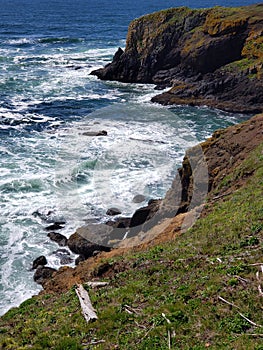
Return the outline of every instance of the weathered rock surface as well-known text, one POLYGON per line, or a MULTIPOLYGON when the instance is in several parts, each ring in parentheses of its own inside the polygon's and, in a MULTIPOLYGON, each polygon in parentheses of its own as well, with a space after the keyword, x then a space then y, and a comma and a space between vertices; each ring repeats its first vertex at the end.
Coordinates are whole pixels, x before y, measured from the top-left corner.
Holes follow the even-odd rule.
POLYGON ((52 268, 43 266, 39 266, 36 271, 34 275, 34 281, 39 284, 44 285, 44 283, 48 281, 53 275, 57 270, 52 268))
MULTIPOLYGON (((170 189, 167 193, 162 203, 162 209, 165 215, 169 217, 169 212, 172 216, 198 206, 202 204, 205 197, 211 193, 217 191, 219 195, 224 193, 224 186, 221 186, 221 182, 227 174, 231 174, 233 168, 238 166, 243 159, 263 141, 263 114, 259 114, 249 120, 237 125, 232 126, 226 129, 216 131, 208 140, 188 150, 183 160, 182 167, 178 170, 178 175, 175 179, 170 189)), ((249 174, 245 174, 239 178, 241 182, 249 174)), ((236 187, 239 183, 236 179, 236 187)))
POLYGON ((135 203, 140 203, 145 201, 146 197, 144 195, 138 194, 139 195, 135 195, 132 201, 135 203))
POLYGON ((263 111, 263 51, 262 47, 263 37, 263 4, 234 8, 227 8, 217 7, 210 9, 193 10, 185 7, 170 9, 144 16, 131 22, 128 31, 125 52, 120 47, 114 56, 112 62, 103 68, 92 72, 101 79, 128 82, 153 83, 160 87, 172 86, 171 90, 153 98, 154 102, 165 104, 207 105, 229 111, 258 113, 263 111))
POLYGON ((47 260, 45 256, 40 256, 33 261, 32 269, 37 269, 39 265, 40 266, 43 266, 47 264, 47 260))
POLYGON ((92 256, 94 252, 99 251, 110 251, 110 248, 96 243, 93 243, 98 241, 100 239, 94 239, 94 242, 91 241, 85 238, 88 234, 89 232, 88 228, 84 226, 85 227, 81 228, 76 232, 69 237, 68 242, 68 246, 72 252, 73 252, 82 256, 86 258, 86 259, 92 256))
POLYGON ((129 227, 130 227, 130 231, 129 236, 136 234, 137 232, 142 230, 145 231, 149 228, 147 224, 147 229, 143 226, 149 221, 156 215, 158 211, 160 206, 161 200, 153 200, 153 199, 149 201, 147 206, 137 209, 133 215, 132 215, 129 227))
POLYGON ((46 231, 59 230, 65 227, 61 225, 65 224, 60 222, 56 222, 46 227, 45 228, 46 231))
POLYGON ((106 136, 108 135, 107 131, 103 130, 99 131, 91 131, 85 132, 81 135, 88 136, 106 136))
POLYGON ((106 213, 106 215, 113 216, 121 214, 121 210, 120 210, 117 208, 111 207, 113 208, 109 208, 106 213))
POLYGON ((50 239, 51 240, 55 242, 60 246, 66 246, 67 244, 67 238, 63 235, 59 233, 55 232, 49 232, 47 235, 50 239))

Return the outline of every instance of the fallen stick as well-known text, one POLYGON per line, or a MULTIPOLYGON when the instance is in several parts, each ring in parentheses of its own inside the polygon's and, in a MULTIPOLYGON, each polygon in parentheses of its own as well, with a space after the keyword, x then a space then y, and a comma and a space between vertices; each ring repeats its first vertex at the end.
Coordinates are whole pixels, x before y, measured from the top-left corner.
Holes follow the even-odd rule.
MULTIPOLYGON (((263 327, 263 326, 256 323, 252 321, 245 316, 240 312, 238 310, 238 314, 248 322, 252 325, 256 327, 263 327)), ((219 296, 218 297, 219 299, 224 302, 227 303, 227 304, 239 309, 241 309, 238 306, 230 302, 229 302, 223 298, 219 296)))
POLYGON ((109 283, 107 282, 88 282, 84 284, 92 288, 101 287, 107 286, 109 283))
POLYGON ((227 304, 237 308, 240 308, 238 306, 230 302, 229 302, 220 296, 218 296, 219 299, 227 304))
POLYGON ((171 348, 171 334, 169 328, 168 330, 168 349, 170 350, 171 348))
POLYGON ((81 284, 78 284, 75 291, 79 299, 82 310, 82 312, 87 323, 90 321, 92 321, 98 319, 96 312, 91 303, 88 293, 81 284))
POLYGON ((137 310, 138 309, 133 308, 130 306, 126 304, 124 306, 124 310, 130 314, 134 314, 133 313, 138 315, 139 314, 137 310))
POLYGON ((263 327, 262 325, 257 324, 249 319, 241 313, 239 311, 238 313, 239 315, 252 325, 256 327, 263 327))
POLYGON ((232 191, 227 193, 219 195, 218 195, 212 198, 212 200, 216 200, 224 197, 229 195, 233 193, 232 191))

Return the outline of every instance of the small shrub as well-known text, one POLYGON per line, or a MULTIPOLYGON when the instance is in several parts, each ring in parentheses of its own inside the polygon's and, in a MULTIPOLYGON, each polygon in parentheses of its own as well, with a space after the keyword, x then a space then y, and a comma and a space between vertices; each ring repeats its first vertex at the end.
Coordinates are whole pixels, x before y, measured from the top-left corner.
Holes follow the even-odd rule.
POLYGON ((231 278, 228 282, 228 283, 230 286, 234 286, 238 285, 238 281, 237 278, 231 278))
MULTIPOLYGON (((233 317, 229 317, 224 319, 220 322, 220 329, 225 328, 229 331, 233 333, 243 333, 251 327, 251 325, 242 317, 238 314, 233 317)), ((247 317, 249 317, 249 315, 244 315, 247 317)))

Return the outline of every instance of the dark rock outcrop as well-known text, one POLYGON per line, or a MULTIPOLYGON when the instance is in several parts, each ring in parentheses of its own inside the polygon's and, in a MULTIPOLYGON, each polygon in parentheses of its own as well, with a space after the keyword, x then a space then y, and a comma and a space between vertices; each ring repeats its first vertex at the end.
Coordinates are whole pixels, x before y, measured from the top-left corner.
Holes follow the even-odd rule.
POLYGON ((77 232, 82 229, 79 229, 79 230, 70 236, 68 240, 68 246, 72 252, 73 252, 82 256, 86 259, 92 256, 95 251, 110 251, 109 247, 94 243, 85 238, 86 233, 88 232, 80 231, 83 233, 77 232))
POLYGON ((32 269, 37 269, 39 265, 40 266, 45 266, 47 264, 47 260, 45 256, 40 256, 33 261, 32 269))
POLYGON ((263 85, 262 80, 263 68, 263 53, 262 49, 263 33, 262 29, 263 15, 263 4, 234 8, 227 8, 217 7, 210 9, 193 10, 186 7, 170 9, 144 16, 131 22, 128 32, 125 51, 119 48, 111 63, 91 73, 104 80, 116 80, 124 82, 154 83, 161 87, 173 86, 171 90, 153 98, 154 102, 165 104, 176 104, 207 105, 230 111, 258 113, 263 110, 263 85))
POLYGON ((130 224, 129 227, 132 228, 139 226, 143 224, 147 221, 151 219, 158 210, 159 210, 160 200, 150 200, 147 206, 137 209, 131 218, 130 224))
POLYGON ((111 207, 113 208, 109 208, 106 213, 106 215, 113 216, 121 214, 121 210, 120 210, 117 208, 111 207))
POLYGON ((60 260, 60 264, 62 265, 66 265, 70 264, 74 261, 73 258, 70 257, 70 252, 66 249, 59 249, 54 252, 53 252, 60 260))
POLYGON ((39 266, 36 271, 34 275, 34 281, 39 284, 44 285, 44 283, 50 279, 57 270, 50 267, 40 266, 39 266))
POLYGON ((85 132, 81 135, 88 136, 106 136, 108 135, 107 131, 103 130, 99 131, 91 131, 85 132))
POLYGON ((137 195, 135 195, 132 201, 135 203, 140 203, 145 201, 146 199, 147 198, 143 195, 139 194, 137 195))
POLYGON ((54 222, 54 223, 46 227, 45 228, 46 231, 60 230, 61 229, 65 227, 63 226, 61 226, 65 223, 63 222, 64 223, 60 222, 54 222))
POLYGON ((55 232, 49 232, 47 235, 50 239, 51 240, 55 242, 60 246, 66 246, 67 244, 67 238, 63 235, 59 233, 55 232))

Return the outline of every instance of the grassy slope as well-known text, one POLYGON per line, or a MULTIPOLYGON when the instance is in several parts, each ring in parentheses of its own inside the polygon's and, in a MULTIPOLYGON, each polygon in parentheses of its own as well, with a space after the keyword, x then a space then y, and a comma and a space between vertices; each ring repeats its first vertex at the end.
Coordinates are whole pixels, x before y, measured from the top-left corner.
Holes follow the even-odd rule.
MULTIPOLYGON (((172 242, 156 246, 147 251, 111 259, 112 273, 99 279, 111 282, 108 287, 89 291, 94 306, 98 312, 99 320, 87 326, 81 313, 78 300, 73 289, 62 295, 40 295, 25 302, 18 308, 14 308, 0 319, 0 349, 7 349, 169 349, 169 337, 172 349, 263 349, 262 340, 263 329, 252 325, 242 317, 240 313, 259 325, 263 325, 262 314, 262 297, 259 293, 256 273, 261 268, 250 264, 262 262, 263 238, 263 144, 247 158, 232 175, 228 175, 221 185, 231 188, 231 184, 244 174, 253 173, 242 187, 231 195, 207 204, 207 215, 198 221, 193 228, 172 242), (219 296, 236 305, 236 308, 220 300, 219 296), (105 342, 91 345, 101 340, 105 342)), ((263 285, 263 275, 260 271, 260 277, 263 285)))

